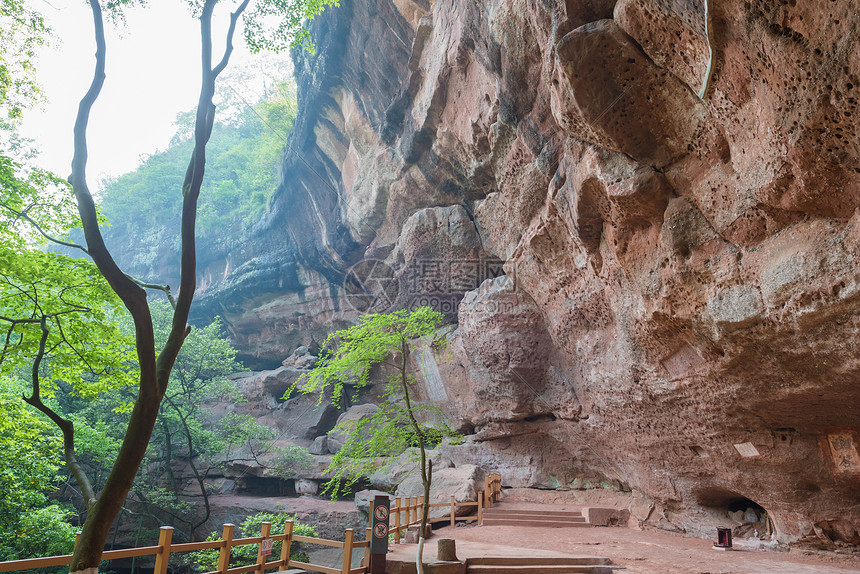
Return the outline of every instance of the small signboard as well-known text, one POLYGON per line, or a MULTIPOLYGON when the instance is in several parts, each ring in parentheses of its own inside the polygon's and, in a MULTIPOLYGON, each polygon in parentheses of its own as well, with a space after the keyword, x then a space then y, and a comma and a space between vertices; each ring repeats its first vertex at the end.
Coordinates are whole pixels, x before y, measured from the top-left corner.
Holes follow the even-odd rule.
POLYGON ((379 538, 387 538, 388 532, 388 528, 386 524, 381 522, 377 522, 373 529, 374 537, 379 538))
POLYGON ((376 496, 372 503, 372 516, 370 548, 371 558, 375 555, 383 558, 388 551, 388 542, 390 510, 390 499, 386 496, 376 496))
POLYGON ((273 538, 265 538, 261 542, 260 553, 263 557, 272 554, 273 544, 273 538))
POLYGON ((741 456, 747 458, 755 457, 760 456, 760 454, 756 447, 750 442, 744 442, 746 443, 734 444, 734 447, 741 456))

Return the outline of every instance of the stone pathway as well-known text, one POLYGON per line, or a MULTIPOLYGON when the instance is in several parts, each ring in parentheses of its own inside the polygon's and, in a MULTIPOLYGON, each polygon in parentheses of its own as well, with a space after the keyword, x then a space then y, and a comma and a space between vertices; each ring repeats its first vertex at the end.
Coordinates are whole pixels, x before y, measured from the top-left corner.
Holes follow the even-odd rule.
MULTIPOLYGON (((552 528, 520 528, 511 526, 449 527, 435 530, 433 539, 454 537, 458 542, 458 558, 463 559, 470 556, 473 548, 480 548, 482 552, 500 552, 504 555, 541 555, 558 553, 579 556, 604 556, 610 558, 613 566, 625 568, 619 572, 634 574, 843 574, 860 571, 860 557, 835 555, 806 554, 801 551, 781 552, 769 550, 740 549, 728 552, 715 551, 709 541, 692 538, 685 538, 664 533, 639 531, 627 528, 611 528, 603 527, 570 529, 552 528)), ((414 546, 401 545, 394 550, 395 555, 414 556, 414 546)), ((428 542, 425 557, 435 557, 435 547, 428 542)))

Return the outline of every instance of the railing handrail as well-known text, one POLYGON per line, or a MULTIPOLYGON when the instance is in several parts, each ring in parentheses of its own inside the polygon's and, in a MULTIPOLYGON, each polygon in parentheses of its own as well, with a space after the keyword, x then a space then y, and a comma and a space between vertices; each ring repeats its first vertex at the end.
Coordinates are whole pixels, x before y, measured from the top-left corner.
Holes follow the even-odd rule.
MULTIPOLYGON (((346 529, 344 542, 292 534, 293 521, 286 521, 283 534, 270 535, 271 522, 262 522, 260 536, 232 539, 234 524, 225 524, 220 540, 191 543, 172 544, 173 527, 161 526, 158 545, 106 551, 102 555, 102 560, 147 556, 156 556, 155 574, 166 574, 169 555, 178 552, 187 552, 205 549, 220 549, 220 554, 217 569, 206 574, 240 574, 253 571, 261 574, 266 570, 276 569, 283 570, 294 566, 326 574, 361 574, 366 572, 366 567, 351 568, 352 550, 358 548, 369 549, 369 541, 353 541, 354 529, 346 529), (338 569, 289 559, 289 550, 293 541, 335 547, 344 549, 344 565, 338 569), (270 562, 265 561, 267 556, 262 554, 262 548, 258 549, 257 563, 229 568, 229 552, 234 547, 261 543, 265 539, 283 542, 280 559, 270 562)), ((72 562, 72 554, 65 555, 0 562, 0 573, 68 565, 72 562)))
MULTIPOLYGON (((158 545, 106 551, 102 555, 103 560, 156 555, 155 574, 166 574, 169 554, 179 552, 187 552, 208 549, 220 549, 218 569, 206 574, 240 574, 253 571, 261 574, 266 570, 277 568, 284 569, 294 566, 326 574, 358 574, 366 572, 366 567, 351 568, 347 558, 351 559, 352 550, 358 548, 369 550, 369 533, 365 541, 355 542, 353 529, 346 529, 344 542, 292 534, 293 522, 287 520, 283 534, 270 534, 271 522, 262 523, 260 536, 233 539, 234 525, 225 523, 220 540, 191 543, 172 544, 173 527, 161 526, 158 545), (293 541, 335 547, 344 549, 344 565, 340 569, 289 560, 289 549, 293 541), (267 562, 259 549, 257 564, 229 568, 229 553, 233 547, 260 543, 265 538, 284 542, 279 561, 267 562)), ((450 517, 427 519, 431 522, 449 521, 453 527, 456 521, 477 521, 480 526, 483 521, 483 509, 488 508, 499 499, 501 491, 501 474, 492 472, 484 477, 484 489, 478 492, 477 501, 456 502, 452 495, 450 502, 429 504, 430 508, 450 507, 450 517), (477 506, 476 516, 456 516, 456 508, 477 506)), ((401 505, 401 498, 397 496, 391 511, 395 519, 392 529, 396 544, 400 540, 401 532, 410 526, 420 524, 419 509, 423 508, 423 496, 417 497, 406 497, 407 505, 401 505), (406 513, 404 525, 399 522, 402 512, 406 513)), ((0 573, 49 567, 70 565, 72 554, 65 555, 0 562, 0 573)))
MULTIPOLYGON (((484 489, 477 492, 477 501, 469 501, 457 502, 452 494, 450 502, 429 504, 428 508, 450 507, 450 517, 428 518, 428 523, 450 521, 451 527, 455 526, 456 521, 475 521, 481 526, 483 522, 483 510, 499 500, 501 493, 501 476, 498 472, 484 475, 484 489), (466 516, 456 516, 457 507, 468 507, 477 506, 476 515, 466 516)), ((418 497, 404 497, 405 504, 401 504, 401 497, 395 497, 391 512, 394 518, 394 525, 390 528, 393 532, 395 543, 399 543, 403 531, 409 527, 420 524, 421 520, 418 511, 423 508, 424 496, 418 497), (405 513, 405 522, 401 524, 401 513, 405 513)))

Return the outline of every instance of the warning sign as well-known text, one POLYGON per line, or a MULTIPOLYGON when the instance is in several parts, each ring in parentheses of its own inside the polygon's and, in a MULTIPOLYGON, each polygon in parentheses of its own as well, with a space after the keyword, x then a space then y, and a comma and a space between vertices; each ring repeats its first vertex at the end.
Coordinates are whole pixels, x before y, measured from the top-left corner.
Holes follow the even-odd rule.
POLYGON ((261 542, 260 553, 264 556, 270 555, 272 553, 273 543, 273 538, 264 538, 261 542))
POLYGON ((374 514, 375 518, 380 521, 383 521, 387 520, 389 513, 389 508, 383 505, 378 505, 375 507, 374 514))
POLYGON ((374 527, 373 532, 375 537, 380 538, 387 537, 388 533, 388 528, 387 524, 383 523, 377 523, 374 527))

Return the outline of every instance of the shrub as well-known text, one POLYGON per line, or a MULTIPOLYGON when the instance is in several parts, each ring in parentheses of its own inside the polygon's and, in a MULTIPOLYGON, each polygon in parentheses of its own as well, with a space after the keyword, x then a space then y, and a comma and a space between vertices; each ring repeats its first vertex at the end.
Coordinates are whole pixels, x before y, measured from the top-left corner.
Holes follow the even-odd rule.
MULTIPOLYGON (((293 534, 312 537, 317 537, 318 533, 314 527, 296 522, 295 515, 269 513, 263 512, 245 518, 240 527, 240 532, 233 537, 249 537, 258 536, 263 522, 272 522, 271 534, 278 534, 283 533, 285 522, 289 520, 294 521, 293 534)), ((216 569, 219 554, 218 550, 201 550, 190 554, 190 558, 195 567, 202 572, 212 571, 216 569)), ((231 554, 231 564, 240 565, 250 565, 256 561, 259 546, 255 544, 250 544, 233 548, 231 554)), ((290 549, 290 559, 305 562, 309 561, 309 555, 304 551, 301 543, 293 542, 290 549)), ((276 541, 273 546, 273 556, 280 556, 282 542, 276 541)), ((206 540, 212 541, 221 539, 221 533, 212 531, 206 540)))

